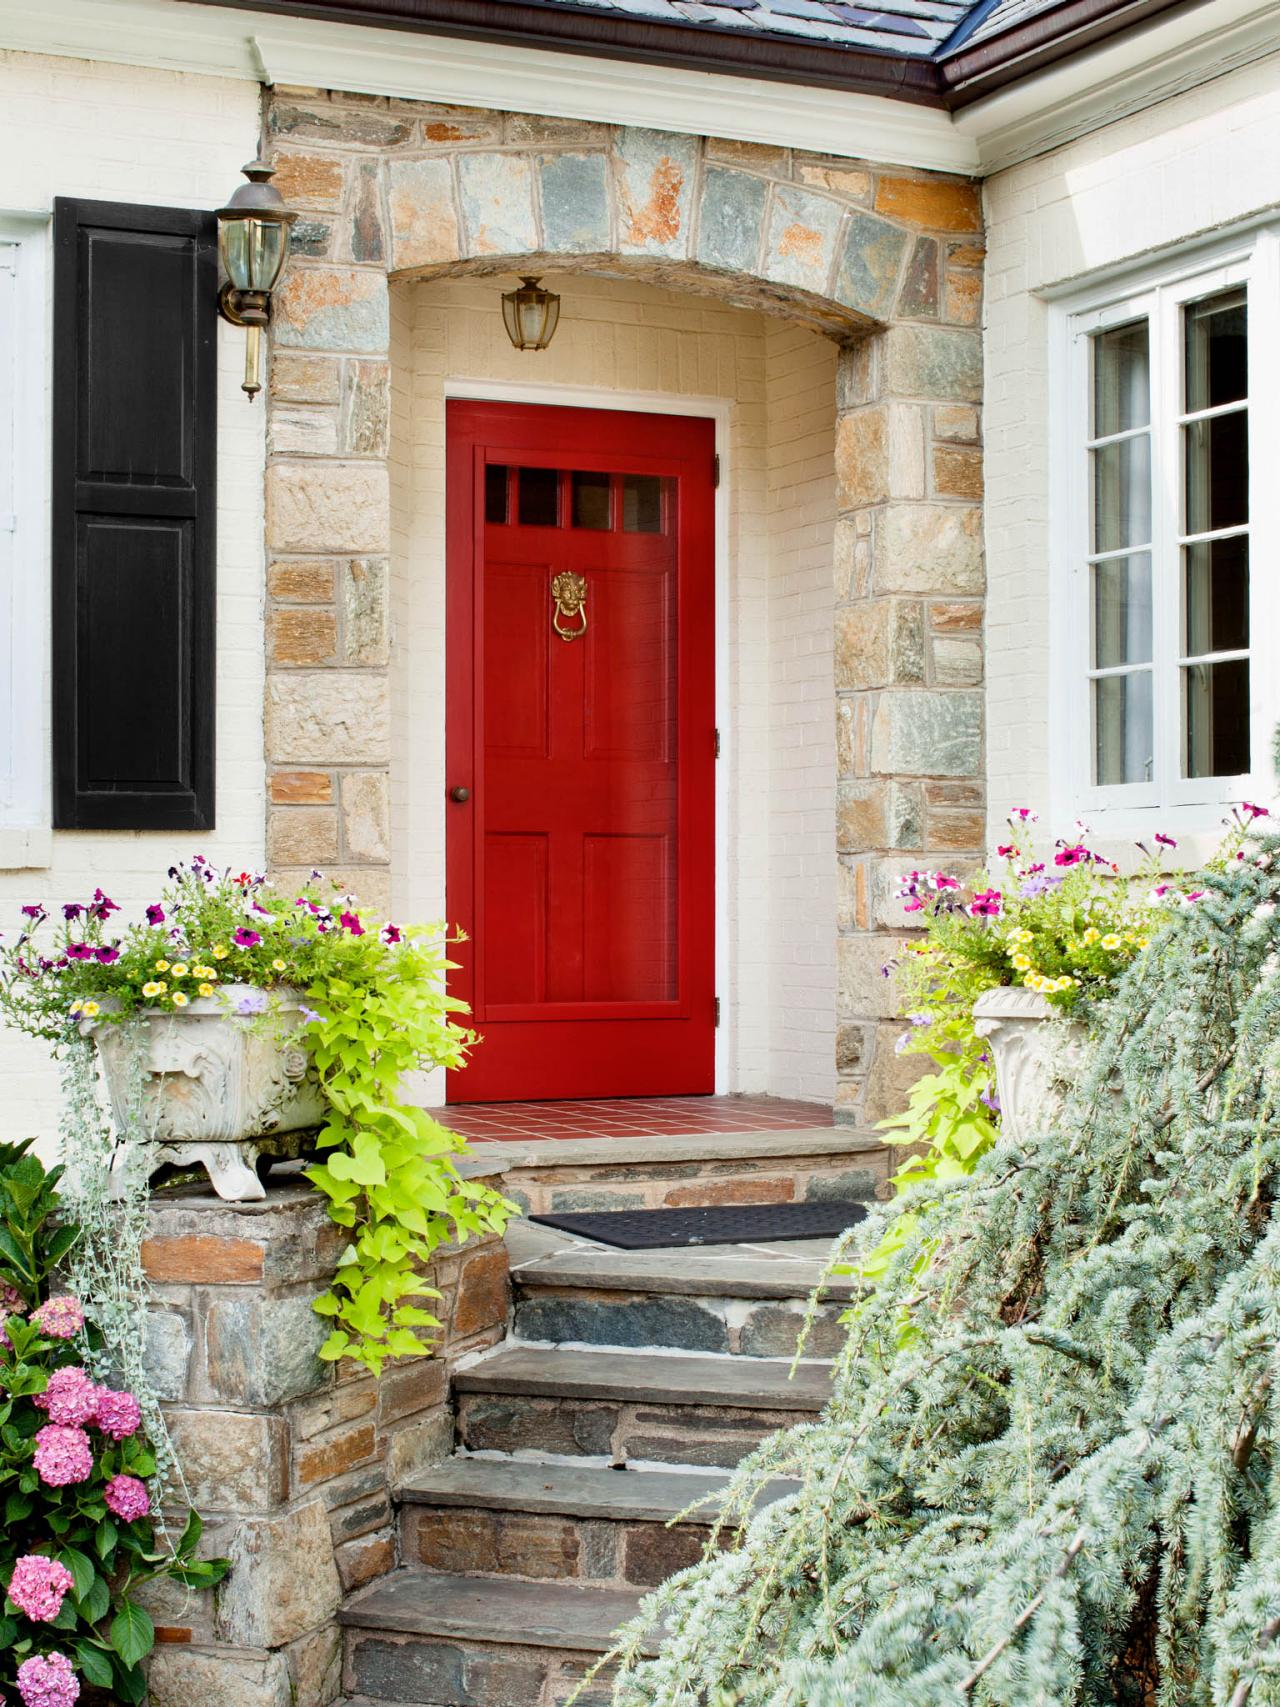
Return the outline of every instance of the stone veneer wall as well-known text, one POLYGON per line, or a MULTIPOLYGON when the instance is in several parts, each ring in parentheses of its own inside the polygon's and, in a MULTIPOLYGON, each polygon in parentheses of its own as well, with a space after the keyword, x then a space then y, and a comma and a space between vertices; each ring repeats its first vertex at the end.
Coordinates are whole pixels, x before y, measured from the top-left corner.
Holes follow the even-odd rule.
POLYGON ((535 269, 622 272, 819 327, 841 344, 836 463, 838 517, 834 558, 839 891, 838 1102, 844 1118, 871 1121, 891 1107, 900 1083, 891 1044, 892 988, 880 973, 900 922, 891 881, 903 866, 976 857, 983 841, 981 450, 981 216, 977 188, 962 180, 742 143, 320 91, 269 91, 265 129, 282 191, 303 213, 275 315, 269 392, 267 754, 269 782, 268 855, 274 872, 291 877, 323 863, 374 904, 391 904, 389 773, 393 756, 388 579, 390 540, 390 280, 535 269))
POLYGON ((150 1668, 150 1707, 191 1707, 195 1701, 238 1707, 325 1707, 340 1695, 340 1634, 335 1617, 341 1597, 397 1564, 392 1494, 408 1474, 447 1455, 454 1445, 449 1372, 459 1357, 491 1345, 505 1335, 510 1303, 506 1248, 496 1239, 447 1252, 433 1266, 432 1279, 443 1295, 433 1309, 446 1326, 438 1357, 390 1363, 378 1381, 356 1367, 321 1364, 314 1354, 329 1328, 310 1306, 333 1272, 346 1235, 329 1221, 323 1201, 305 1182, 273 1179, 265 1203, 230 1205, 192 1190, 155 1199, 142 1257, 156 1296, 150 1320, 150 1357, 191 1501, 206 1519, 206 1554, 231 1557, 234 1568, 219 1590, 196 1596, 166 1585, 148 1592, 158 1640, 150 1668))

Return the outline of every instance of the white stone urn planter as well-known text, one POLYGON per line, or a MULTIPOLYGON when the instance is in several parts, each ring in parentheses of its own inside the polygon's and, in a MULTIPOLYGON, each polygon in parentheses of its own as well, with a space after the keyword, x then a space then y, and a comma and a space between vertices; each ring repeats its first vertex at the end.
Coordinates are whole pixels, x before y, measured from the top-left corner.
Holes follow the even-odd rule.
POLYGON ((1002 987, 983 992, 974 1005, 975 1032, 988 1041, 994 1060, 1002 1132, 1015 1139, 1024 1139, 1053 1121, 1061 1108, 1071 1078, 1079 1065, 1087 1031, 1081 1022, 1066 1020, 1040 994, 1022 987, 1002 987))
POLYGON ((205 1169, 217 1195, 229 1201, 260 1200, 266 1195, 257 1164, 304 1154, 327 1113, 319 1079, 304 1048, 287 1040, 300 1029, 303 999, 299 991, 272 990, 267 1008, 262 993, 247 985, 227 985, 213 998, 195 998, 184 1009, 144 1009, 135 1018, 141 1029, 141 1108, 129 1104, 138 1094, 131 1055, 136 1027, 86 1020, 80 1030, 95 1040, 118 1131, 128 1140, 121 1166, 137 1166, 139 1149, 149 1177, 163 1166, 205 1169), (246 998, 249 1004, 264 1003, 263 1010, 238 1012, 236 1006, 246 998))

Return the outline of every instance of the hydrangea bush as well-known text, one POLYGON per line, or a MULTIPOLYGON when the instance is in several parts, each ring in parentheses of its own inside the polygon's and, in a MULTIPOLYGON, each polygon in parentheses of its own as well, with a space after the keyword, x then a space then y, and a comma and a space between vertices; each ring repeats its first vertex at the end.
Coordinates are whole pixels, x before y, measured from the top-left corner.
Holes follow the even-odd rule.
POLYGON ((96 1329, 77 1298, 56 1289, 58 1270, 78 1240, 79 1229, 59 1216, 59 1168, 47 1173, 25 1145, 0 1146, 0 1556, 0 1582, 6 1590, 0 1617, 0 1682, 23 1707, 73 1707, 86 1683, 127 1704, 143 1701, 146 1687, 141 1665, 155 1638, 150 1618, 134 1597, 140 1585, 158 1576, 169 1576, 194 1589, 211 1587, 225 1572, 225 1562, 196 1559, 202 1528, 194 1512, 176 1548, 164 1545, 156 1535, 149 1484, 156 1467, 135 1395, 95 1381, 84 1364, 101 1349, 96 1329))
POLYGON ((180 1013, 196 1002, 218 1005, 247 1024, 276 1028, 281 1044, 300 1042, 317 1069, 329 1114, 317 1140, 322 1159, 306 1175, 327 1199, 331 1219, 352 1233, 333 1285, 315 1307, 334 1323, 320 1356, 358 1360, 378 1373, 386 1358, 427 1352, 440 1321, 422 1303, 438 1296, 421 1271, 440 1243, 502 1229, 513 1208, 488 1186, 462 1178, 451 1158, 466 1144, 400 1096, 399 1085, 411 1070, 462 1066, 477 1037, 453 1018, 463 1006, 445 993, 446 945, 441 932, 380 921, 317 871, 300 888, 278 893, 262 874, 218 869, 198 854, 188 865, 170 867, 167 883, 139 920, 121 926, 119 906, 99 888, 89 901, 67 903, 53 911, 35 902, 22 908, 23 923, 14 940, 0 947, 0 1010, 23 1029, 65 1050, 82 1032, 107 1024, 127 1026, 141 1014, 180 1013), (280 993, 304 993, 301 1033, 289 1032, 280 993))

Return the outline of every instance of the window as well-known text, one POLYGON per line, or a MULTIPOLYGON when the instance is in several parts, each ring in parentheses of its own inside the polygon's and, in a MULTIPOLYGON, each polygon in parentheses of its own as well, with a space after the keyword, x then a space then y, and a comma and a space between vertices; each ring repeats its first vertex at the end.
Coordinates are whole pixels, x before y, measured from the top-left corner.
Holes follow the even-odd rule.
POLYGON ((1280 379, 1272 351, 1280 309, 1272 283, 1274 237, 1262 232, 1231 262, 1167 273, 1143 288, 1067 314, 1067 376, 1072 394, 1062 448, 1066 469, 1058 487, 1067 523, 1057 541, 1064 660, 1058 659, 1056 716, 1070 728, 1059 741, 1058 806, 1110 822, 1172 812, 1186 825, 1212 827, 1222 802, 1242 797, 1250 779, 1269 776, 1270 723, 1280 711, 1272 688, 1273 660, 1252 650, 1269 631, 1263 608, 1272 595, 1257 535, 1267 524, 1257 505, 1275 501, 1251 479, 1251 454, 1268 442, 1267 397, 1280 379))

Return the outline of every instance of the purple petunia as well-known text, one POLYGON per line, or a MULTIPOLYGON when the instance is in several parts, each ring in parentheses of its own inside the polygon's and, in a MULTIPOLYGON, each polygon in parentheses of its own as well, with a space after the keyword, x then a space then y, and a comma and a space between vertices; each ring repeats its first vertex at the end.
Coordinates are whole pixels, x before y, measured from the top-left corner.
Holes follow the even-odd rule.
POLYGON ((341 928, 347 931, 354 936, 363 936, 364 928, 357 914, 350 911, 344 911, 339 916, 338 922, 341 928))
POLYGON ((243 994, 236 999, 233 1010, 240 1016, 252 1016, 261 1014, 266 1011, 269 1004, 267 995, 260 991, 250 991, 243 994))
POLYGON ((118 947, 104 945, 97 948, 94 952, 95 957, 98 962, 105 965, 111 964, 120 959, 120 951, 118 947))
POLYGON ((146 918, 149 925, 158 926, 164 923, 166 919, 165 911, 160 904, 151 904, 146 907, 146 918))
POLYGON ((68 943, 67 954, 70 959, 77 961, 83 961, 93 959, 94 951, 91 944, 83 942, 68 943))
POLYGON ((1001 914, 1002 898, 999 890, 989 889, 975 894, 968 910, 972 917, 993 917, 1001 914))
POLYGON ((250 948, 258 946, 262 939, 259 933, 243 926, 235 931, 233 938, 235 945, 242 948, 250 948))
POLYGON ((44 919, 47 915, 46 910, 42 904, 27 904, 21 907, 22 915, 37 921, 44 919))
POLYGON ((66 921, 70 922, 80 917, 84 910, 83 904, 75 903, 65 903, 62 908, 63 916, 66 921))

